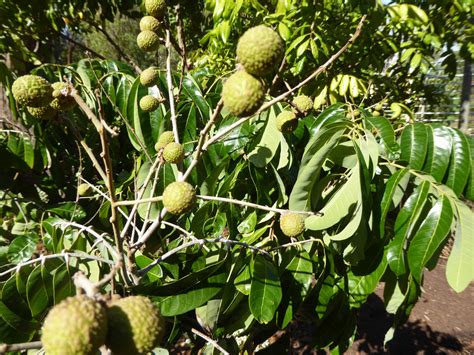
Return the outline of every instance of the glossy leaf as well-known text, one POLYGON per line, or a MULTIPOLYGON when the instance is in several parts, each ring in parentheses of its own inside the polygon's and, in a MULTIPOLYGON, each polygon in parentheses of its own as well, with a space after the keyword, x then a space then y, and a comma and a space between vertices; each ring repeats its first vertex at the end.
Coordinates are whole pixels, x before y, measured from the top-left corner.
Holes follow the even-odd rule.
POLYGON ((405 127, 403 131, 400 139, 401 153, 401 159, 407 161, 412 168, 416 170, 421 170, 423 166, 425 159, 428 147, 428 134, 425 125, 422 123, 416 122, 418 123, 411 124, 405 127))
POLYGON ((442 126, 433 128, 427 125, 428 130, 428 134, 432 134, 431 144, 429 144, 427 154, 426 161, 423 170, 433 176, 437 182, 442 182, 446 172, 450 163, 450 160, 452 148, 452 137, 448 128, 442 126))
POLYGON ((470 168, 472 163, 472 159, 470 155, 470 150, 468 141, 465 135, 460 131, 451 128, 450 130, 452 138, 453 146, 451 153, 451 160, 448 172, 448 176, 445 184, 452 189, 458 197, 461 194, 465 187, 470 173, 470 168))
POLYGON ((442 196, 433 206, 415 234, 409 246, 407 254, 408 264, 411 272, 417 282, 421 284, 421 277, 425 266, 445 239, 450 231, 453 218, 453 211, 450 202, 447 197, 442 196))
POLYGON ((273 318, 275 312, 281 302, 282 294, 280 279, 276 268, 271 261, 266 260, 263 256, 257 255, 253 261, 253 266, 251 272, 251 286, 249 298, 249 307, 255 319, 261 323, 269 323, 273 318))

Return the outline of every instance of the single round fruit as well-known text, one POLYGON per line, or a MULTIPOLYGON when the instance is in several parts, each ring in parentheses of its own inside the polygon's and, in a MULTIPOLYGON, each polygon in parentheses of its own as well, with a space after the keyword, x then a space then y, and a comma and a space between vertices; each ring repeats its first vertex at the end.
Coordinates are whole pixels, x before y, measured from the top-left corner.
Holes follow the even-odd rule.
POLYGON ((223 86, 222 95, 225 107, 233 114, 237 116, 248 116, 256 112, 262 104, 264 100, 265 94, 264 86, 260 80, 244 71, 238 71, 229 77, 225 82, 223 86))
POLYGON ((140 75, 140 82, 142 86, 148 87, 156 85, 156 84, 158 77, 158 72, 156 68, 152 67, 145 69, 140 75))
POLYGON ((159 37, 156 33, 152 31, 147 30, 139 33, 137 37, 137 44, 142 50, 147 51, 154 51, 158 49, 160 42, 159 37))
POLYGON ((62 355, 66 354, 87 355, 96 354, 100 346, 105 343, 107 332, 107 317, 105 308, 100 304, 91 298, 84 295, 80 295, 67 298, 52 308, 45 319, 42 331, 41 341, 47 355, 62 355))
POLYGON ((56 113, 56 111, 49 105, 41 107, 27 107, 28 112, 34 117, 40 119, 49 119, 53 117, 56 113))
POLYGON ((379 117, 377 116, 381 116, 381 112, 376 110, 375 109, 372 113, 372 116, 379 117))
POLYGON ((53 100, 52 94, 53 90, 49 82, 45 79, 36 75, 24 75, 16 79, 13 83, 12 88, 12 92, 15 99, 19 104, 31 107, 43 107, 48 105, 53 100))
POLYGON ((296 128, 298 124, 298 120, 295 113, 292 111, 287 110, 280 112, 276 119, 277 128, 280 132, 285 133, 290 133, 296 128))
POLYGON ((145 8, 147 13, 152 16, 156 18, 161 19, 166 13, 167 8, 165 0, 145 0, 145 8))
POLYGON ((109 330, 106 343, 107 347, 112 351, 114 355, 135 355, 148 353, 155 348, 162 339, 164 334, 165 322, 159 311, 151 301, 147 297, 141 296, 130 296, 112 302, 107 311, 109 326, 109 330))
POLYGON ((84 196, 88 196, 91 194, 92 190, 89 184, 85 183, 83 183, 79 185, 77 189, 78 195, 82 197, 84 196))
POLYGON ((360 110, 357 109, 353 111, 354 118, 355 117, 361 116, 360 115, 360 110))
POLYGON ((158 108, 160 103, 158 99, 157 99, 151 95, 146 95, 140 99, 139 105, 142 110, 146 112, 150 112, 154 111, 158 108))
POLYGON ((155 149, 157 152, 162 148, 163 148, 170 143, 174 142, 174 135, 172 131, 164 131, 159 137, 157 142, 155 145, 155 149))
POLYGON ((295 97, 292 101, 293 105, 295 105, 298 110, 303 113, 306 114, 312 110, 313 106, 313 102, 311 98, 305 95, 300 95, 295 97))
POLYGON ((285 48, 284 43, 280 36, 272 29, 264 25, 260 25, 249 29, 241 36, 238 42, 236 51, 238 60, 243 66, 247 72, 256 76, 263 76, 269 74, 279 66, 284 54, 285 48))
POLYGON ((185 182, 173 182, 166 187, 163 193, 163 205, 171 214, 178 215, 185 213, 192 209, 195 203, 196 199, 196 193, 193 187, 189 183, 185 182))
POLYGON ((56 82, 52 84, 53 92, 52 96, 54 97, 50 104, 55 110, 60 111, 67 111, 72 109, 77 104, 74 98, 70 96, 64 96, 61 91, 67 88, 68 84, 61 82, 56 82))
POLYGON ((282 231, 286 236, 291 237, 295 237, 301 234, 304 230, 305 225, 304 224, 304 220, 303 215, 289 212, 281 216, 280 221, 280 227, 282 231))
POLYGON ((184 149, 182 145, 178 143, 172 142, 168 144, 164 147, 163 153, 163 157, 165 161, 173 164, 177 164, 181 162, 184 158, 184 149))
POLYGON ((383 105, 380 103, 379 103, 375 105, 374 110, 377 111, 382 111, 383 109, 383 105))
POLYGON ((160 30, 161 26, 161 24, 159 20, 152 16, 144 16, 140 21, 139 25, 140 29, 140 31, 152 31, 156 33, 160 30))

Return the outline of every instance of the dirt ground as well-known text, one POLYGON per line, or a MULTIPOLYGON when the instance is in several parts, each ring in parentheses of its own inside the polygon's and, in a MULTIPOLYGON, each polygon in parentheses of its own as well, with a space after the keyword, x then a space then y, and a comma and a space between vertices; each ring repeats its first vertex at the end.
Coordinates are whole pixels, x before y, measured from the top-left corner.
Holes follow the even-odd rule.
POLYGON ((474 285, 470 285, 464 292, 458 294, 451 289, 447 283, 445 273, 445 265, 442 261, 432 272, 425 272, 424 292, 420 300, 415 307, 410 317, 409 322, 396 332, 394 337, 387 349, 383 349, 383 341, 385 332, 390 328, 391 318, 385 311, 382 298, 383 287, 382 284, 370 298, 368 303, 362 307, 359 318, 357 339, 347 354, 353 355, 358 354, 401 354, 405 355, 416 354, 474 354, 474 285))

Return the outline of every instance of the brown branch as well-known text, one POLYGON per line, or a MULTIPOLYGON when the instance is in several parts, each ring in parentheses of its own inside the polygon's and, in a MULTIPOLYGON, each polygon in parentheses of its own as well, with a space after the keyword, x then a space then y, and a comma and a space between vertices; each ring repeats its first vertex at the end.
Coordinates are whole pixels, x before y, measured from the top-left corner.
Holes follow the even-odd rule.
POLYGON ((122 49, 104 28, 100 25, 94 22, 89 22, 90 26, 91 25, 104 35, 109 43, 111 44, 118 53, 121 59, 123 59, 129 63, 139 75, 142 71, 141 69, 128 54, 123 51, 122 49))
POLYGON ((42 344, 41 341, 36 341, 32 342, 25 343, 7 344, 0 344, 0 354, 4 354, 8 352, 18 352, 23 350, 27 350, 38 349, 42 348, 42 344))
POLYGON ((102 55, 96 52, 90 48, 83 44, 61 33, 60 32, 60 36, 64 39, 81 48, 84 50, 89 52, 95 56, 103 60, 107 59, 102 55))
POLYGON ((264 104, 251 116, 243 117, 232 124, 218 134, 214 136, 203 146, 203 150, 206 150, 208 146, 225 136, 234 129, 270 107, 276 103, 281 101, 294 92, 327 70, 330 65, 344 53, 353 42, 357 39, 361 32, 363 24, 366 18, 365 14, 361 19, 354 33, 344 46, 334 54, 322 65, 314 72, 294 87, 264 104))

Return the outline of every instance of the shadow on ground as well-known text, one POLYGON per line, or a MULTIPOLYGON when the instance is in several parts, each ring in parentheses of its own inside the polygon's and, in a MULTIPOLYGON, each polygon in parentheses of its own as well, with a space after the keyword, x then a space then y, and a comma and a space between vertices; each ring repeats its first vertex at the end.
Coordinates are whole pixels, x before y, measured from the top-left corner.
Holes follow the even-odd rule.
POLYGON ((387 345, 387 349, 384 349, 383 344, 385 334, 392 324, 392 316, 386 312, 383 302, 376 294, 372 294, 369 298, 366 304, 363 305, 360 311, 357 324, 358 330, 356 336, 356 342, 349 353, 384 354, 388 353, 395 354, 443 354, 462 353, 463 346, 459 340, 452 335, 432 330, 430 326, 418 320, 412 322, 410 321, 396 331, 393 340, 387 345))

